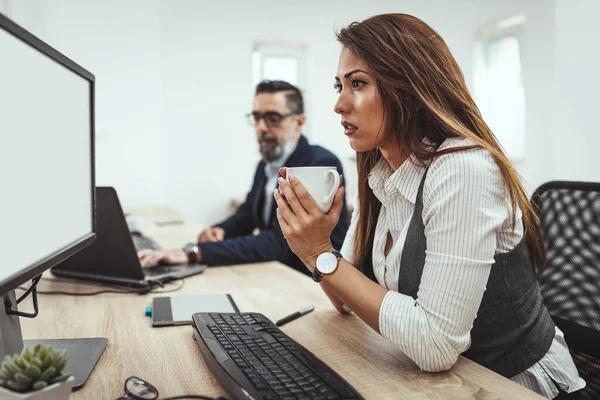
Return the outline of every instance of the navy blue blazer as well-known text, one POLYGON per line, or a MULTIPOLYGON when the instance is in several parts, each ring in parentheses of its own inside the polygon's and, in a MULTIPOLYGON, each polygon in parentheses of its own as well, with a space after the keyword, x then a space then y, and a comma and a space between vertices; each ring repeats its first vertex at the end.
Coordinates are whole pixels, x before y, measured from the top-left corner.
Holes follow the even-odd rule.
MULTIPOLYGON (((257 167, 252 187, 246 199, 233 216, 216 225, 224 229, 225 233, 225 240, 217 243, 200 243, 202 262, 209 265, 225 265, 251 263, 270 261, 279 261, 286 264, 303 273, 309 274, 308 270, 296 255, 291 251, 284 238, 276 216, 277 205, 273 199, 269 224, 265 225, 262 216, 264 200, 264 189, 267 179, 264 170, 265 164, 262 160, 257 167), (255 228, 259 228, 261 232, 257 235, 251 234, 255 228)), ((290 167, 311 166, 336 166, 339 173, 343 174, 342 166, 338 158, 329 151, 319 146, 310 145, 306 138, 302 135, 295 150, 288 159, 285 165, 290 167)), ((334 248, 340 249, 349 226, 349 217, 344 196, 344 205, 339 222, 330 237, 334 248)))

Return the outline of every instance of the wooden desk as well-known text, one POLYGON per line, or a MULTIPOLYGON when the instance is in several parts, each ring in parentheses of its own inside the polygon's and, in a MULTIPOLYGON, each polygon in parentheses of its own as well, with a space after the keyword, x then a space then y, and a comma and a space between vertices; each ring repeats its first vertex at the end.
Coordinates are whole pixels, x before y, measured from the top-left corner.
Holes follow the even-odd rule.
MULTIPOLYGON (((367 399, 542 399, 538 395, 462 357, 451 371, 435 374, 423 372, 408 358, 354 315, 340 315, 331 305, 318 286, 306 276, 277 262, 241 266, 209 268, 205 273, 186 279, 185 285, 177 294, 231 293, 242 312, 260 312, 274 321, 309 304, 315 304, 315 311, 282 327, 285 332, 336 370, 367 399)), ((208 368, 192 336, 192 326, 152 328, 150 318, 144 317, 144 310, 158 293, 143 296, 132 294, 108 294, 86 297, 39 295, 40 315, 33 320, 21 319, 25 339, 42 338, 107 337, 110 342, 84 388, 72 394, 71 399, 115 399, 121 395, 124 380, 134 374, 154 384, 163 397, 187 394, 226 395, 208 368)), ((47 276, 39 283, 40 290, 91 291, 97 288, 47 276)), ((169 235, 175 235, 172 224, 162 240, 166 243, 169 235)), ((178 237, 177 243, 185 242, 186 237, 178 237)), ((183 236, 192 233, 183 229, 183 236)))

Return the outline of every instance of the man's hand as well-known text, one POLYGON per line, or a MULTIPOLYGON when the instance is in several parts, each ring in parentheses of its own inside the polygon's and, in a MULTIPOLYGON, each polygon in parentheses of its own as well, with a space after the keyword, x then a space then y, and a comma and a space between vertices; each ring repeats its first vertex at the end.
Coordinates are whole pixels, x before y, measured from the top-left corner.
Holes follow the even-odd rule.
POLYGON ((159 263, 174 264, 187 264, 188 260, 187 256, 182 249, 175 249, 171 250, 141 250, 137 253, 140 263, 142 267, 154 266, 159 263))
POLYGON ((212 227, 208 228, 201 232, 198 238, 198 243, 215 242, 219 242, 224 240, 225 236, 225 232, 222 228, 218 227, 212 227))

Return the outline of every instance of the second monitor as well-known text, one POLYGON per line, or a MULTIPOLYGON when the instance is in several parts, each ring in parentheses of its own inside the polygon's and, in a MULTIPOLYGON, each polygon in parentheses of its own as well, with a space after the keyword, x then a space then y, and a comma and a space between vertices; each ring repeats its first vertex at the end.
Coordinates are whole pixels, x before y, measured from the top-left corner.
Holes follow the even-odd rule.
MULTIPOLYGON (((0 132, 3 140, 0 149, 0 180, 2 187, 0 198, 0 240, 2 248, 2 263, 0 267, 0 293, 3 297, 4 310, 0 313, 0 357, 20 352, 23 346, 20 318, 35 318, 38 313, 36 287, 44 271, 90 245, 95 240, 94 123, 94 76, 89 72, 4 16, 0 14, 0 132), (35 307, 33 313, 19 311, 17 306, 30 292, 35 307), (33 279, 29 289, 17 299, 14 290, 33 279)), ((53 345, 58 350, 67 349, 70 358, 66 368, 75 373, 75 386, 83 384, 107 343, 107 338, 86 338, 82 339, 35 340, 30 342, 53 345)), ((60 318, 68 318, 69 312, 63 312, 60 318)))

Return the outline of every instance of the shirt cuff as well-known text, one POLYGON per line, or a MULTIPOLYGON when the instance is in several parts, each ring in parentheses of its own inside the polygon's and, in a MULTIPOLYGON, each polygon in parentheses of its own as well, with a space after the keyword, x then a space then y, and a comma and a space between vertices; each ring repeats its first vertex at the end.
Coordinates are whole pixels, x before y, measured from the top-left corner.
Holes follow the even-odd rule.
POLYGON ((382 336, 395 343, 399 334, 398 329, 398 319, 408 316, 410 308, 416 307, 416 300, 409 296, 389 290, 384 297, 380 308, 379 317, 379 330, 382 336))
POLYGON ((215 264, 215 260, 217 252, 216 253, 215 243, 206 242, 204 243, 198 243, 199 248, 201 257, 200 264, 204 264, 211 265, 215 264))

